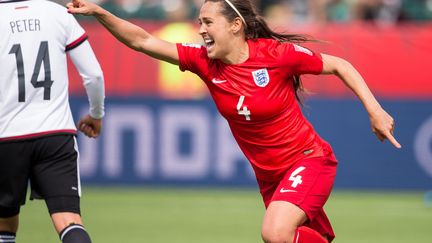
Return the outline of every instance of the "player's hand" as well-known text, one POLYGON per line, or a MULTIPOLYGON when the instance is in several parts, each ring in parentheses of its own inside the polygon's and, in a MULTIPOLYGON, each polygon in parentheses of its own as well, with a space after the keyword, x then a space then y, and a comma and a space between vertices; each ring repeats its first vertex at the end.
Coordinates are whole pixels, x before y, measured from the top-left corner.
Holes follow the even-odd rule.
POLYGON ((92 138, 97 138, 99 135, 101 131, 102 125, 102 119, 97 119, 93 118, 89 115, 84 116, 86 117, 81 118, 77 126, 80 131, 84 133, 87 137, 92 138))
POLYGON ((387 112, 382 109, 380 109, 376 111, 370 116, 371 126, 373 132, 382 143, 385 139, 386 139, 390 141, 396 148, 401 148, 401 146, 398 142, 394 137, 394 132, 395 124, 394 120, 387 112))
POLYGON ((91 15, 95 15, 98 9, 100 9, 101 8, 97 5, 93 3, 85 1, 86 0, 73 0, 65 5, 68 9, 68 12, 74 14, 91 15))

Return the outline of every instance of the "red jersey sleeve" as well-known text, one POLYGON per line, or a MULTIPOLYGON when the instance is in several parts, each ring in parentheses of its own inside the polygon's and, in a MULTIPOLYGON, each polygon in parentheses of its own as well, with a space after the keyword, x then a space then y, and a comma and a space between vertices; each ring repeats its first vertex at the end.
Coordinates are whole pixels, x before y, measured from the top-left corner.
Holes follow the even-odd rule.
POLYGON ((208 67, 209 58, 207 57, 207 53, 206 48, 202 46, 197 44, 185 44, 177 43, 177 47, 179 58, 179 67, 181 71, 190 71, 200 76, 208 67))
POLYGON ((323 64, 321 55, 314 52, 304 47, 295 44, 287 43, 280 46, 282 55, 281 57, 285 66, 293 75, 310 74, 321 74, 323 69, 323 64))

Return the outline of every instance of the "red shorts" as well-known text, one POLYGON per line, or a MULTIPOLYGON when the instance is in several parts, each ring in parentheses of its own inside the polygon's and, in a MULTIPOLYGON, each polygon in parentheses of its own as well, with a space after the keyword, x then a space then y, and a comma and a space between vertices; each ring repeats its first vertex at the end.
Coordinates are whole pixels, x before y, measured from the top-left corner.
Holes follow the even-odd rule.
POLYGON ((272 201, 284 201, 292 203, 298 206, 306 213, 308 220, 304 225, 309 227, 315 230, 321 234, 327 236, 330 241, 334 239, 335 235, 328 219, 323 209, 323 207, 331 193, 336 173, 337 162, 329 157, 318 157, 314 158, 309 158, 298 162, 289 169, 281 181, 270 182, 257 180, 266 209, 272 201))

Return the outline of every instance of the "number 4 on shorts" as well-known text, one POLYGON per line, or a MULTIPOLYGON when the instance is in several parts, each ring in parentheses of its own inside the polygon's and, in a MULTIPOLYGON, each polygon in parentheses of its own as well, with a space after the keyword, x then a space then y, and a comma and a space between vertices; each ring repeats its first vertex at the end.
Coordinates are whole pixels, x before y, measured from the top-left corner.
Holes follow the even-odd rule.
POLYGON ((302 176, 297 174, 301 173, 304 169, 306 168, 302 166, 293 171, 289 178, 290 179, 288 180, 293 182, 291 186, 291 187, 295 188, 304 181, 302 181, 302 176))

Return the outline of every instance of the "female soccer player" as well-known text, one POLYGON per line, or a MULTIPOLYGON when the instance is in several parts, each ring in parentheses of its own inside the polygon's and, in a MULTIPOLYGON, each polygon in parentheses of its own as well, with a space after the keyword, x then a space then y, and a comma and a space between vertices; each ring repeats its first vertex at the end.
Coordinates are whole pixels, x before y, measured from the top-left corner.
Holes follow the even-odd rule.
POLYGON ((205 0, 199 15, 200 33, 205 46, 189 44, 175 44, 156 38, 141 28, 117 17, 97 5, 81 0, 74 0, 67 5, 70 13, 95 16, 116 38, 134 50, 142 52, 152 57, 178 65, 182 71, 188 70, 198 75, 205 82, 220 112, 227 120, 235 139, 254 169, 266 209, 262 227, 262 237, 265 242, 326 242, 334 239, 334 233, 323 209, 325 203, 330 194, 336 172, 337 162, 329 144, 319 137, 309 122, 304 118, 296 98, 300 87, 299 76, 303 74, 336 74, 358 97, 365 107, 369 115, 373 131, 380 140, 388 139, 397 148, 401 147, 393 136, 394 124, 393 118, 383 110, 366 85, 361 76, 351 64, 340 58, 324 54, 318 54, 295 43, 307 41, 302 35, 287 35, 273 32, 256 10, 250 0, 205 0))

